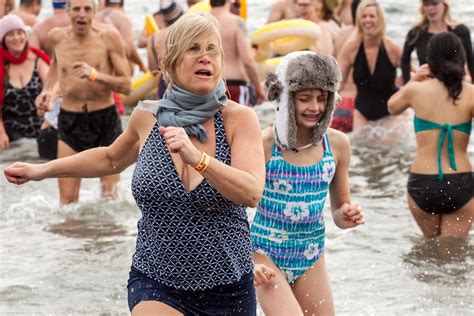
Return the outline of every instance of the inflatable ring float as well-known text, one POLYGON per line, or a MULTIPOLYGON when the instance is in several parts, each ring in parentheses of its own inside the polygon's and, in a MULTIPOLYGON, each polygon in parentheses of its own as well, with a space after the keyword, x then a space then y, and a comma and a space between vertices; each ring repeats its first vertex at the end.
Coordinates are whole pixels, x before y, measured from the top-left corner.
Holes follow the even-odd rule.
POLYGON ((260 55, 260 61, 272 57, 268 55, 268 51, 272 51, 273 54, 285 55, 293 51, 295 51, 307 49, 317 41, 320 35, 320 28, 318 24, 304 19, 289 19, 267 24, 262 27, 253 33, 252 38, 252 44, 258 46, 258 51, 264 52, 256 55, 260 55))
MULTIPOLYGON (((197 13, 201 12, 210 13, 210 12, 212 8, 210 4, 209 0, 205 0, 207 1, 202 1, 197 3, 193 5, 188 9, 187 13, 197 13)), ((240 0, 240 15, 242 19, 247 20, 247 7, 246 0, 240 0)))

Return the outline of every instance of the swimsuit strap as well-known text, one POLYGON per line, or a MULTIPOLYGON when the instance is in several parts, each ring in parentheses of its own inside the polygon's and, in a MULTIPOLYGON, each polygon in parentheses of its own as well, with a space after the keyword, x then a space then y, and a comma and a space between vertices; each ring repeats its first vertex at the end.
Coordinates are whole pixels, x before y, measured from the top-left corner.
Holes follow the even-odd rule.
POLYGON ((330 143, 329 140, 328 133, 326 132, 323 138, 323 144, 324 152, 331 153, 330 143))
POLYGON ((454 125, 448 124, 440 124, 422 119, 416 116, 415 115, 414 120, 415 132, 419 132, 434 129, 440 129, 440 133, 438 141, 438 176, 441 181, 445 179, 442 171, 441 160, 441 152, 445 137, 447 135, 448 140, 447 144, 450 164, 453 170, 457 170, 456 161, 455 161, 453 145, 453 129, 469 134, 470 134, 472 125, 471 121, 462 122, 454 125))

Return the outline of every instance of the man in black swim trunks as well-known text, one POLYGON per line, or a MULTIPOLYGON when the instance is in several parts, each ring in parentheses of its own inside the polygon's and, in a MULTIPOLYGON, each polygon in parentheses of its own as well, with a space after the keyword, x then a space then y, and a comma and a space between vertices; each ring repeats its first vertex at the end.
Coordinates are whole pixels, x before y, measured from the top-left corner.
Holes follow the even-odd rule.
MULTIPOLYGON (((130 73, 123 45, 119 35, 116 31, 98 28, 92 23, 96 9, 95 0, 70 0, 66 6, 71 22, 71 26, 53 29, 48 36, 54 50, 53 59, 46 84, 42 92, 37 98, 36 103, 39 111, 46 111, 50 108, 51 98, 51 91, 57 81, 59 85, 59 94, 63 99, 58 120, 58 158, 69 156, 81 151, 96 147, 110 145, 122 132, 121 122, 114 104, 112 93, 114 91, 125 94, 129 94, 131 90, 130 73)), ((79 197, 80 179, 64 178, 59 178, 60 204, 76 203, 79 197)), ((119 175, 101 177, 102 187, 102 196, 106 198, 114 198, 116 194, 116 186, 119 179, 119 175)))

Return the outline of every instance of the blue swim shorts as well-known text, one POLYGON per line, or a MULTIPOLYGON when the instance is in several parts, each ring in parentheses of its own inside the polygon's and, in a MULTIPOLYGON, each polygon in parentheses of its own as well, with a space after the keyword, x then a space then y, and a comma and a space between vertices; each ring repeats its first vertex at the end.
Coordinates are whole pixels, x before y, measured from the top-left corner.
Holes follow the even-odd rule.
POLYGON ((166 286, 150 278, 137 269, 132 267, 129 275, 128 286, 128 301, 130 312, 140 301, 158 301, 170 306, 186 315, 215 315, 256 316, 256 298, 255 289, 253 283, 253 273, 246 274, 237 282, 230 284, 217 286, 211 289, 194 291, 176 289, 171 287, 166 286))

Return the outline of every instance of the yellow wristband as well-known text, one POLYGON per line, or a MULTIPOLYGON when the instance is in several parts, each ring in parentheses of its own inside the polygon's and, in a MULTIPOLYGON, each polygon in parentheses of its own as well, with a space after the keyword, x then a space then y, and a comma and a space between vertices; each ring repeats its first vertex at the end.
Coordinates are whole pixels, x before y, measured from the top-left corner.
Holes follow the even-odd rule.
POLYGON ((195 170, 199 172, 202 172, 206 170, 210 162, 210 157, 207 153, 203 152, 202 155, 200 162, 194 167, 195 170))
POLYGON ((90 77, 89 75, 89 80, 93 82, 96 81, 97 76, 97 72, 95 68, 90 68, 92 69, 91 72, 90 77))

